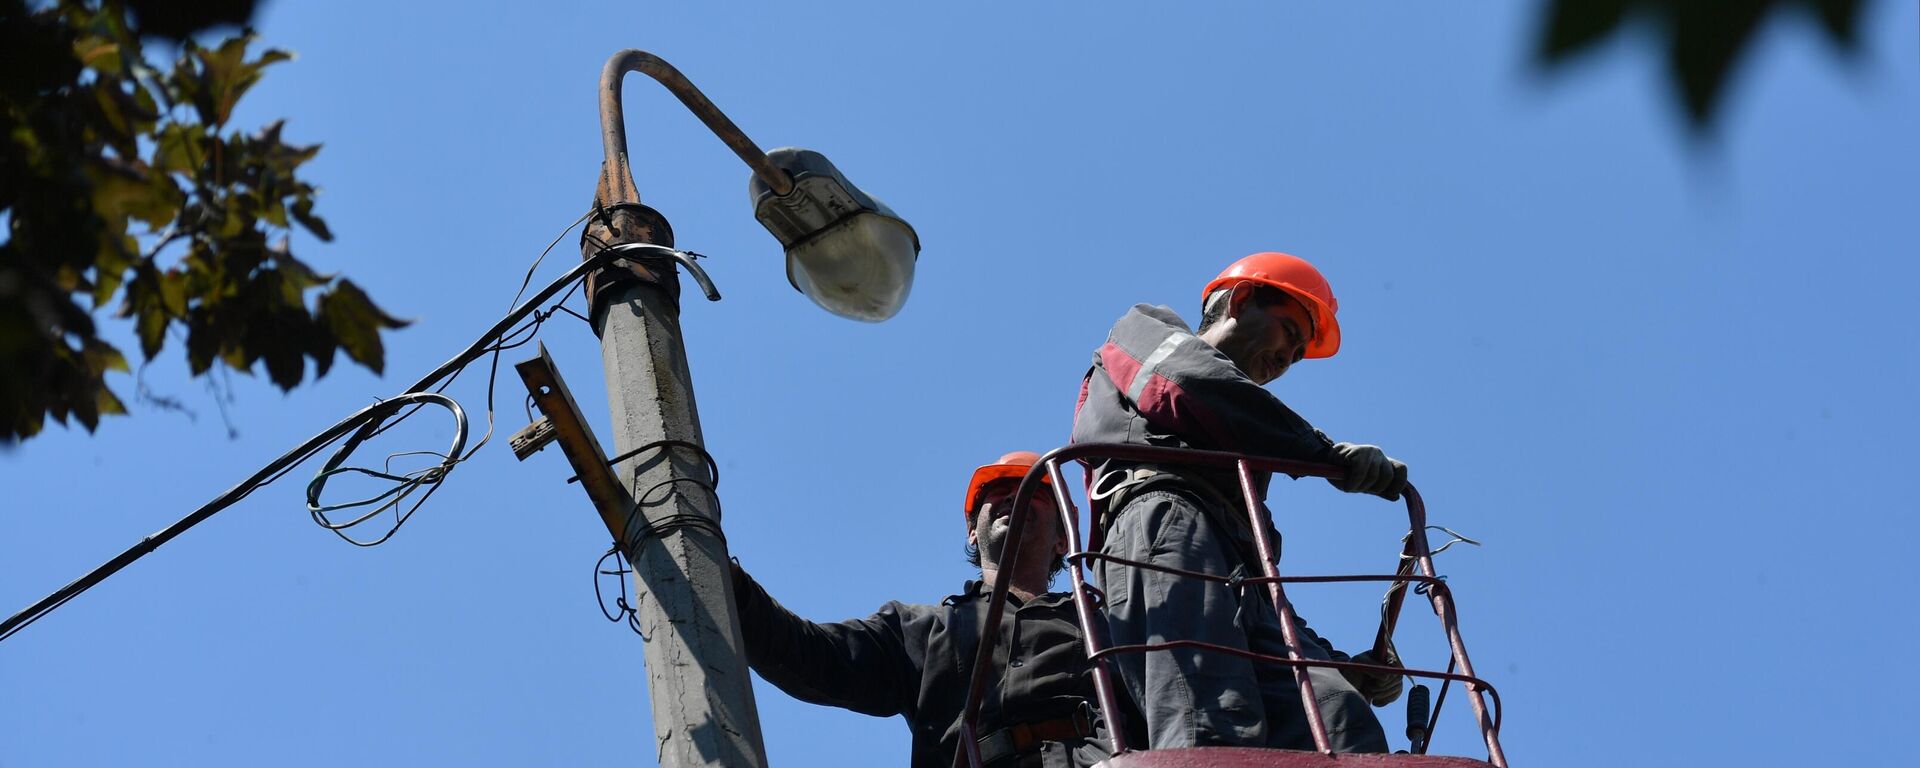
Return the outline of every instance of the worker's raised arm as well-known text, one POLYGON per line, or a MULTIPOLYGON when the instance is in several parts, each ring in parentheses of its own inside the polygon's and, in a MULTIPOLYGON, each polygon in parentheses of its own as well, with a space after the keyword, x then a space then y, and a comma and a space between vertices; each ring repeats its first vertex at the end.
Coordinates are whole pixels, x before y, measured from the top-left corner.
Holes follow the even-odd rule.
POLYGON ((1222 352, 1192 332, 1177 315, 1165 307, 1137 305, 1116 324, 1084 383, 1073 435, 1073 442, 1142 442, 1135 419, 1143 420, 1149 431, 1170 436, 1189 447, 1343 466, 1349 479, 1334 485, 1342 489, 1396 499, 1406 484, 1407 468, 1375 446, 1333 442, 1253 379, 1222 352))
MULTIPOLYGON (((1100 363, 1090 375, 1107 378, 1100 387, 1118 392, 1154 429, 1177 437, 1193 447, 1312 462, 1334 462, 1333 443, 1241 370, 1222 353, 1189 331, 1177 315, 1165 307, 1139 305, 1122 318, 1098 353, 1100 363)), ((1076 429, 1076 443, 1083 441, 1076 429)))
POLYGON ((904 713, 915 704, 919 677, 904 641, 900 605, 891 603, 871 617, 829 624, 813 623, 783 608, 735 562, 732 568, 734 591, 747 658, 751 667, 769 682, 796 699, 882 717, 904 713))

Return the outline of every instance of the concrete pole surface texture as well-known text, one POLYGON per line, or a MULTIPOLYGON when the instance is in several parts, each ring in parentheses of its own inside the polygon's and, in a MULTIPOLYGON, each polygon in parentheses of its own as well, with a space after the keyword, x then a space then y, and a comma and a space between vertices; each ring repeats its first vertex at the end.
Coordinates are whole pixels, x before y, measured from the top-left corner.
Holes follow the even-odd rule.
MULTIPOLYGON (((767 763, 733 595, 727 548, 719 526, 719 507, 703 452, 684 446, 663 446, 623 461, 615 468, 637 505, 618 541, 635 573, 637 617, 642 631, 658 763, 665 768, 688 766, 761 767, 767 763)), ((669 259, 646 261, 640 271, 656 276, 658 283, 609 270, 590 286, 595 328, 601 339, 617 456, 658 441, 703 442, 678 314, 678 271, 669 259)), ((591 253, 589 243, 653 242, 671 247, 671 233, 650 209, 616 209, 591 223, 582 249, 591 253)))

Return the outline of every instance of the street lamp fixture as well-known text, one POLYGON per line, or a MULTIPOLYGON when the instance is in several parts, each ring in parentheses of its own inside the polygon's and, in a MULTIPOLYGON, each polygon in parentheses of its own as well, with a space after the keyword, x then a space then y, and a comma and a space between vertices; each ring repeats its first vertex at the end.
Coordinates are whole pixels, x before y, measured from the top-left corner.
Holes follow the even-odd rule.
POLYGON ((793 180, 791 191, 781 195, 756 176, 749 182, 756 217, 785 247, 788 281, 822 308, 842 317, 871 322, 883 321, 896 314, 909 296, 919 244, 916 232, 884 204, 853 185, 827 158, 815 151, 797 148, 780 148, 768 154, 769 160, 793 180))
POLYGON ((663 218, 639 205, 639 194, 630 169, 620 97, 621 76, 630 71, 643 73, 664 85, 753 170, 749 189, 755 216, 784 247, 789 282, 821 307, 839 316, 875 323, 896 315, 910 293, 920 243, 915 230, 888 207, 850 182, 825 156, 816 151, 789 147, 765 153, 674 67, 650 53, 629 49, 609 58, 601 78, 601 112, 605 161, 597 201, 606 208, 627 207, 640 210, 649 227, 671 238, 663 218))

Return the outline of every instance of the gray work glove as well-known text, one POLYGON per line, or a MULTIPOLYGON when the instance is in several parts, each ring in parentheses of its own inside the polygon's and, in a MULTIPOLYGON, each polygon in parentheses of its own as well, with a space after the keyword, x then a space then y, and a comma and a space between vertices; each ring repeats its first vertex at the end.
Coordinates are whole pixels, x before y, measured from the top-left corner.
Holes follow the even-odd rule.
POLYGON ((1405 464, 1389 457, 1378 446, 1346 443, 1342 442, 1332 446, 1337 462, 1345 466, 1347 473, 1345 480, 1331 484, 1344 491, 1380 496, 1390 501, 1397 501, 1407 482, 1407 468, 1405 464))
MULTIPOLYGON (((1376 708, 1392 703, 1402 695, 1404 675, 1342 670, 1342 675, 1376 708)), ((1352 662, 1368 664, 1382 664, 1398 668, 1403 667, 1397 658, 1391 658, 1384 662, 1376 658, 1371 650, 1352 657, 1352 662)))

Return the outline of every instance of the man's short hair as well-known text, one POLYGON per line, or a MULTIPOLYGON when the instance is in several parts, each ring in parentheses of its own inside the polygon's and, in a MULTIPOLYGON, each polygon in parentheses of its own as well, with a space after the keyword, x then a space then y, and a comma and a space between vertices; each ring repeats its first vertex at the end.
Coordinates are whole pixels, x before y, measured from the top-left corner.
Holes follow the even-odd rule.
MULTIPOLYGON (((1214 291, 1207 295, 1203 302, 1203 312, 1196 332, 1204 332, 1210 327, 1227 316, 1231 306, 1230 298, 1233 288, 1229 286, 1214 291)), ((1265 285, 1255 284, 1249 300, 1255 302, 1256 307, 1267 307, 1297 300, 1280 289, 1265 285)))

